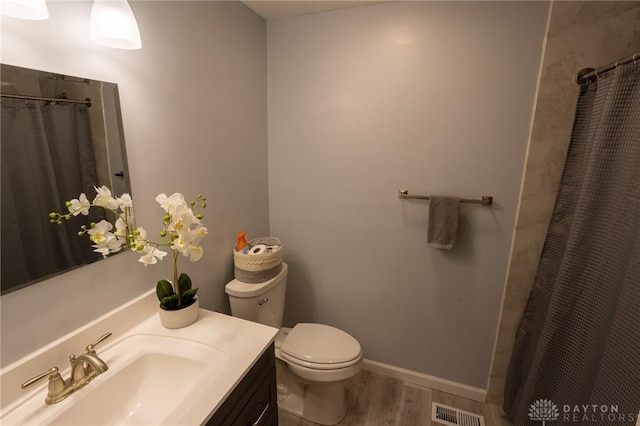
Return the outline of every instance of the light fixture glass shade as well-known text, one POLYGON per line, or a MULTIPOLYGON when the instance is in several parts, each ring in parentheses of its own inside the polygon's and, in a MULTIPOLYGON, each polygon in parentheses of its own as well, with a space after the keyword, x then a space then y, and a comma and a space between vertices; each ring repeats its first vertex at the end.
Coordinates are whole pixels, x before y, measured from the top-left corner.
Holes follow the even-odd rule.
POLYGON ((122 49, 140 49, 142 45, 138 26, 134 15, 127 1, 128 0, 94 0, 90 20, 90 29, 91 39, 95 42, 110 47, 122 49))
POLYGON ((32 20, 46 20, 49 16, 48 9, 44 0, 0 0, 0 14, 11 17, 32 20))

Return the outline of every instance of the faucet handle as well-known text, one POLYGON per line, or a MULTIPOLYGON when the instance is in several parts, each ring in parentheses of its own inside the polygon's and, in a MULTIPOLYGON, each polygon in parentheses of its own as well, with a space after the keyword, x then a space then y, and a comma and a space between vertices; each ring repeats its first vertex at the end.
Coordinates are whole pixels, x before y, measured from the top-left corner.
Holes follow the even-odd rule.
POLYGON ((51 380, 55 380, 60 378, 59 369, 54 366, 49 370, 34 377, 28 380, 21 385, 21 388, 24 389, 38 382, 47 377, 51 376, 51 380))
POLYGON ((67 384, 59 373, 59 369, 54 366, 49 370, 30 379, 20 386, 24 389, 38 382, 49 376, 48 393, 45 399, 45 403, 48 405, 58 402, 63 399, 64 399, 67 388, 67 384))
POLYGON ((87 344, 86 351, 87 353, 95 355, 96 354, 95 347, 96 346, 112 335, 112 333, 111 332, 107 332, 96 340, 96 341, 88 345, 87 344))

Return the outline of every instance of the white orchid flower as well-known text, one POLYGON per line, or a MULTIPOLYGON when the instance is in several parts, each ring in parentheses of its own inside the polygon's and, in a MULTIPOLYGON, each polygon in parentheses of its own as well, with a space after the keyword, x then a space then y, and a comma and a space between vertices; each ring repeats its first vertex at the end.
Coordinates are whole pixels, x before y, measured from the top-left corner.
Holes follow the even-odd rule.
POLYGON ((120 251, 124 243, 124 241, 115 237, 115 234, 114 237, 108 239, 107 246, 110 252, 110 253, 114 253, 120 251))
POLYGON ((123 211, 127 208, 133 208, 133 201, 131 197, 128 193, 123 193, 120 198, 116 198, 119 208, 123 211))
POLYGON ((194 244, 199 244, 202 239, 208 234, 208 232, 207 228, 201 225, 200 225, 194 230, 195 232, 195 237, 192 242, 194 244))
POLYGON ((102 220, 93 227, 87 231, 90 236, 90 239, 97 244, 101 244, 105 242, 109 233, 113 229, 113 225, 109 222, 105 220, 102 220))
POLYGON ((207 229, 201 225, 187 229, 177 233, 180 239, 191 245, 197 245, 201 240, 207 233, 207 229))
POLYGON ((183 253, 183 255, 188 257, 191 262, 194 262, 199 261, 203 254, 203 250, 201 246, 193 245, 189 245, 183 253))
POLYGON ((168 253, 160 250, 156 247, 152 247, 148 244, 142 251, 144 254, 140 257, 138 261, 144 264, 145 266, 153 264, 156 264, 158 260, 162 260, 162 258, 168 253))
POLYGON ((110 253, 115 253, 121 249, 123 241, 118 239, 114 234, 110 232, 113 228, 112 224, 105 220, 99 222, 92 228, 87 231, 89 235, 90 240, 96 243, 92 246, 96 249, 93 251, 100 253, 105 257, 110 253))
POLYGON ((95 252, 102 254, 102 256, 106 258, 110 253, 110 249, 106 246, 98 245, 96 244, 91 246, 95 248, 94 251, 95 252))
POLYGON ((147 234, 146 230, 142 227, 138 227, 136 230, 135 235, 136 233, 136 240, 140 239, 142 240, 146 240, 147 236, 147 234))
POLYGON ((81 193, 78 199, 71 199, 68 209, 70 213, 74 216, 76 216, 81 213, 86 216, 89 214, 89 209, 91 205, 85 194, 81 193))
POLYGON ((193 211, 186 205, 176 205, 176 212, 172 216, 172 222, 167 226, 167 230, 171 232, 185 232, 189 230, 193 224, 198 224, 199 222, 193 213, 193 211))
POLYGON ((171 242, 170 247, 171 249, 176 250, 181 253, 184 253, 190 244, 189 243, 184 237, 184 235, 182 235, 178 234, 178 238, 176 238, 171 242))
POLYGON ((168 197, 164 193, 160 193, 155 199, 165 211, 170 214, 174 214, 175 207, 181 204, 186 204, 184 197, 181 193, 175 193, 168 197))
POLYGON ((94 187, 97 194, 93 202, 94 205, 112 210, 118 209, 118 201, 112 196, 109 188, 105 186, 101 186, 100 188, 94 187))
POLYGON ((147 233, 145 229, 141 227, 139 227, 133 232, 134 238, 134 244, 135 242, 134 248, 141 247, 147 248, 148 242, 147 237, 147 233))
POLYGON ((114 233, 116 237, 121 238, 126 238, 127 236, 127 225, 125 221, 121 218, 118 218, 115 224, 116 232, 114 233))
MULTIPOLYGON (((50 221, 54 223, 61 223, 61 219, 81 214, 88 215, 91 207, 96 206, 116 213, 116 219, 114 224, 106 220, 102 220, 88 229, 83 225, 78 235, 88 234, 95 252, 100 253, 104 257, 121 250, 123 246, 141 254, 139 261, 145 265, 155 264, 164 258, 168 253, 159 249, 160 245, 175 250, 174 256, 180 253, 194 263, 203 257, 203 250, 199 243, 207 235, 208 231, 194 212, 195 203, 189 204, 181 193, 175 193, 169 196, 163 193, 159 194, 155 199, 166 212, 162 220, 164 228, 159 235, 166 240, 162 242, 157 242, 147 239, 147 233, 145 229, 140 227, 133 231, 133 201, 131 195, 126 193, 116 198, 107 186, 94 187, 97 195, 91 203, 85 194, 81 193, 77 199, 66 202, 70 215, 53 212, 49 214, 50 221)), ((202 196, 198 196, 198 207, 206 208, 205 200, 202 196)))

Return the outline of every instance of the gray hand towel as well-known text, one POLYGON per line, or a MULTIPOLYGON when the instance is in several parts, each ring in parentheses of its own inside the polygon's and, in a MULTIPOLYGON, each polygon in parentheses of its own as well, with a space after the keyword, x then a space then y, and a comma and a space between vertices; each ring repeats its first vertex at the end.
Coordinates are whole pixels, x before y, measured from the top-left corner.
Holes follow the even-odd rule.
POLYGON ((459 219, 459 211, 460 197, 441 196, 429 195, 429 202, 428 242, 428 247, 440 249, 452 249, 456 243, 459 219))

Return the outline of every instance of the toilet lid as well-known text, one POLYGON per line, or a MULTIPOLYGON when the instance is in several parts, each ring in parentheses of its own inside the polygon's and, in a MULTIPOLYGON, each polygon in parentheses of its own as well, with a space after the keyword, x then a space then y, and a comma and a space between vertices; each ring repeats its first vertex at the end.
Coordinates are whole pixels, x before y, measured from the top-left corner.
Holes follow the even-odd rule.
POLYGON ((289 356, 308 363, 321 364, 341 364, 358 358, 361 354, 361 347, 357 340, 345 332, 336 328, 327 325, 310 323, 300 323, 295 326, 288 335, 280 347, 281 352, 289 356))

